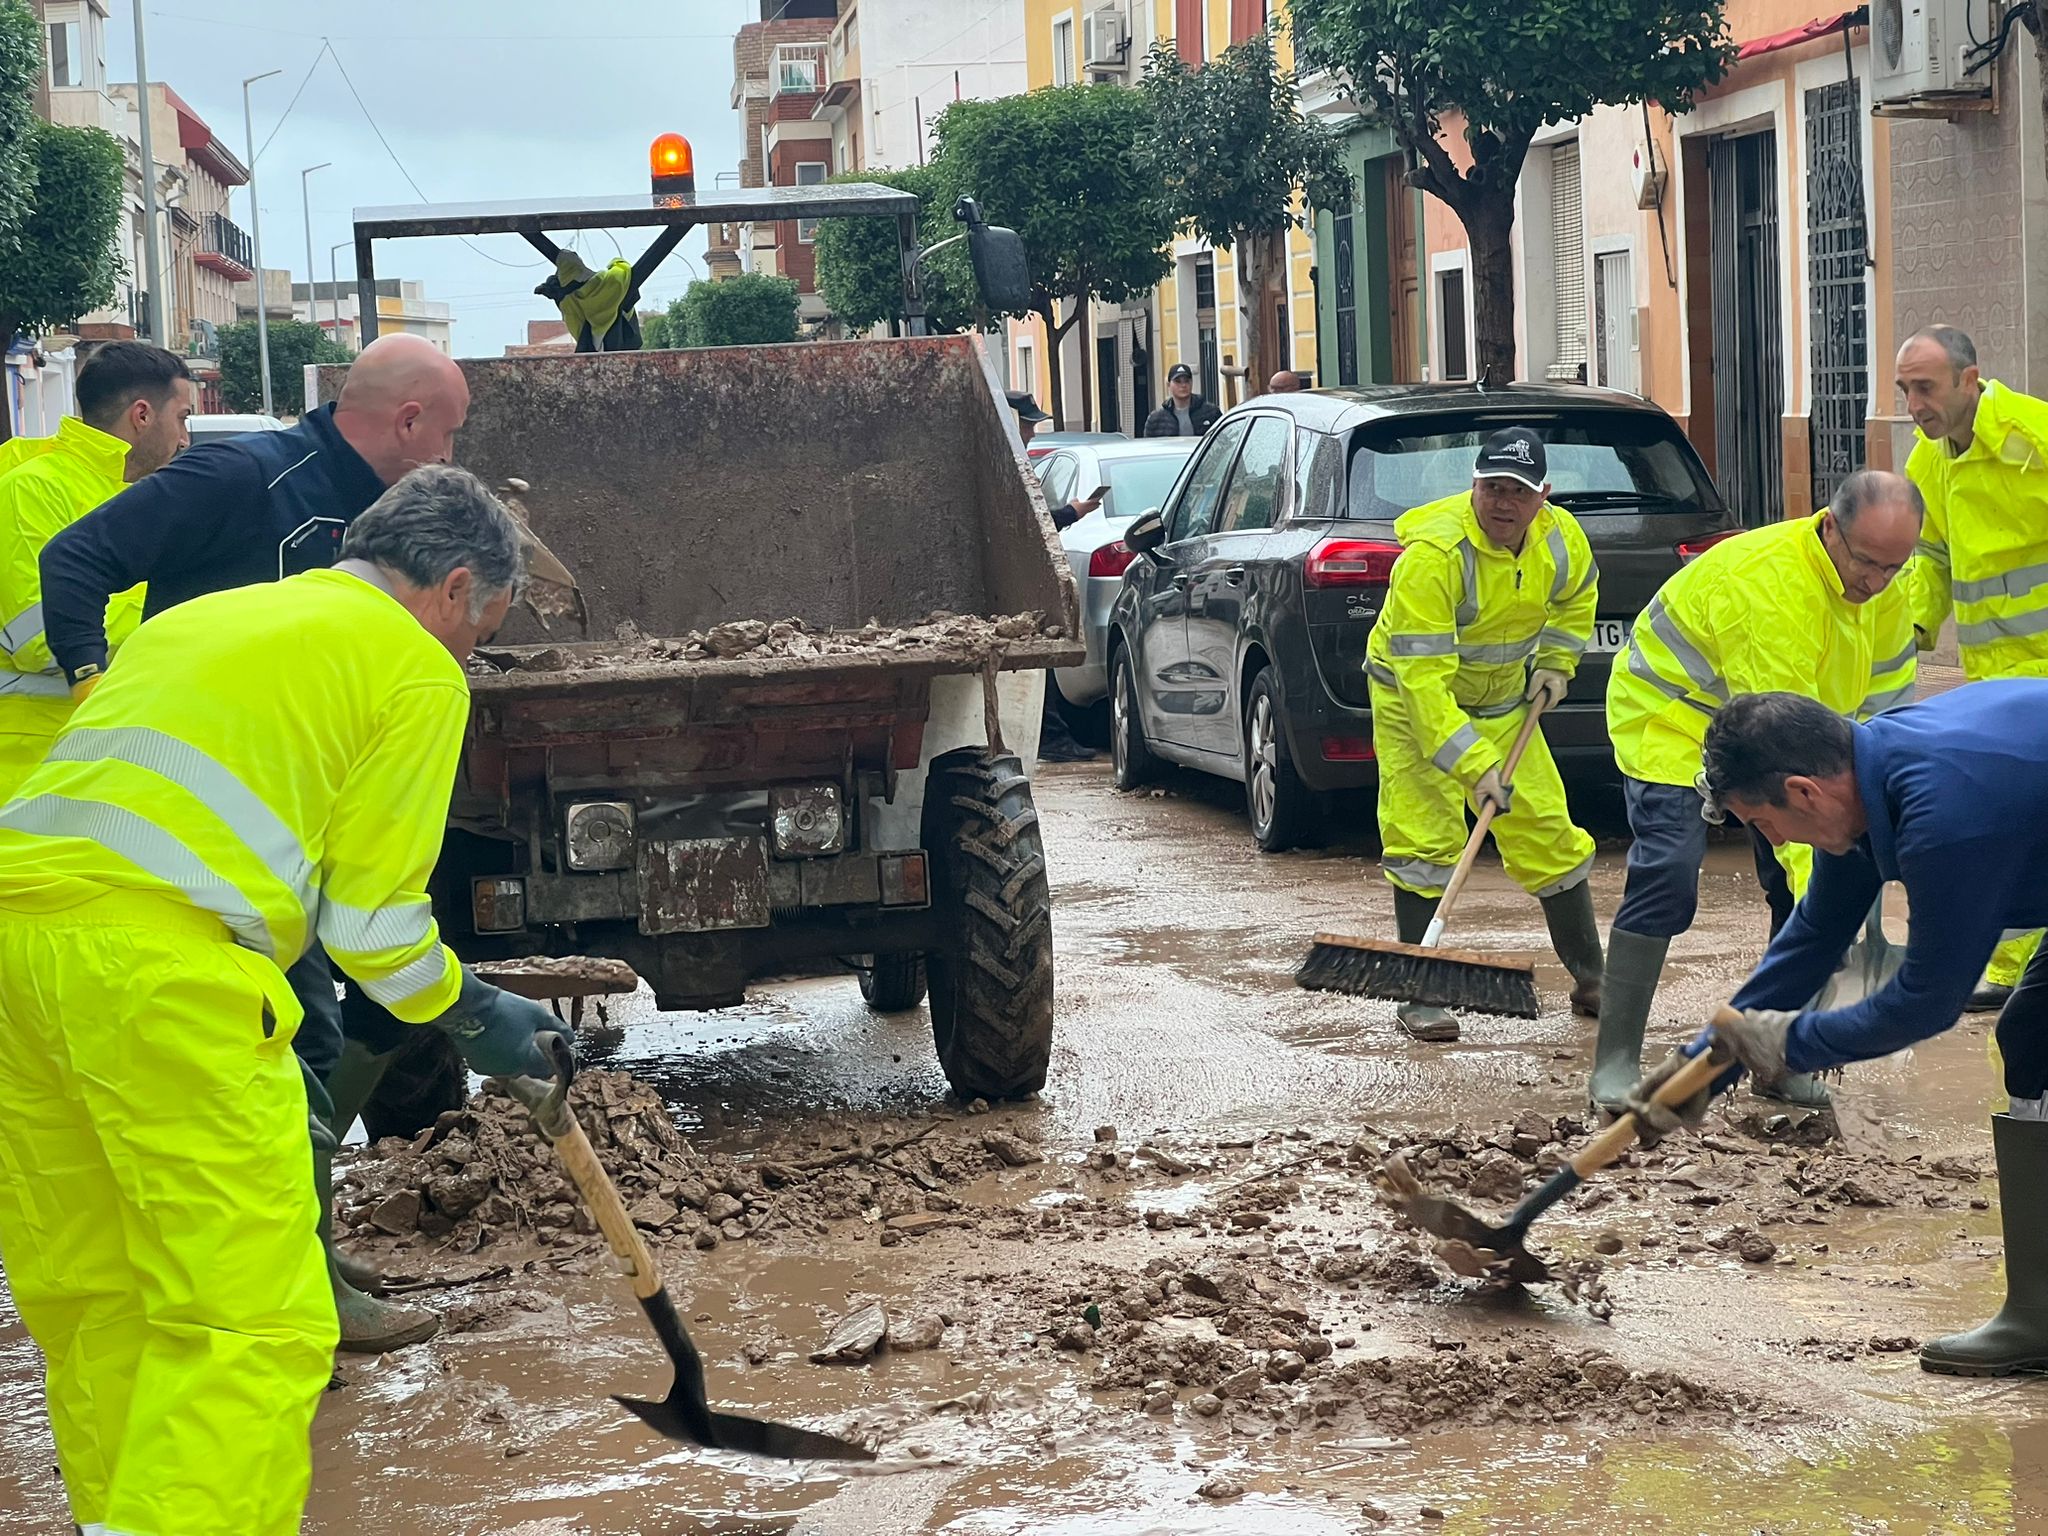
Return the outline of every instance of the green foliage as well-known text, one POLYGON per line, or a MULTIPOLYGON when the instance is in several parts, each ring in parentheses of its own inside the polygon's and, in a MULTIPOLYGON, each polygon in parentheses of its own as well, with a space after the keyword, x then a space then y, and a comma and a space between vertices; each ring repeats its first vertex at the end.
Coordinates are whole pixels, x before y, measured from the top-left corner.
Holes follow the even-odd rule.
MULTIPOLYGON (((271 363, 273 411, 280 416, 296 416, 304 410, 304 368, 310 364, 334 364, 351 362, 351 353, 332 340, 316 324, 297 320, 269 322, 268 343, 271 363)), ((218 331, 220 378, 223 401, 231 412, 254 412, 262 410, 258 328, 254 319, 223 327, 218 331)))
POLYGON ((722 281, 699 280, 692 282, 679 302, 685 328, 679 344, 689 346, 724 346, 794 342, 797 334, 798 285, 791 279, 763 273, 742 273, 722 281))
MULTIPOLYGON (((32 94, 44 66, 43 32, 35 11, 23 0, 0 0, 0 254, 10 254, 19 248, 23 224, 33 207, 38 167, 32 94)), ((0 337, 0 349, 11 338, 0 337)))
POLYGON ((31 207, 20 227, 20 249, 0 264, 0 335, 10 339, 15 330, 34 332, 67 325, 112 300, 122 267, 115 247, 123 191, 124 157, 118 141, 99 129, 57 125, 35 120, 31 135, 36 167, 31 207))
POLYGON ((1319 208, 1348 208, 1356 189, 1344 159, 1342 141, 1328 125, 1299 111, 1294 74, 1279 67, 1270 32, 1261 30, 1201 68, 1190 68, 1169 39, 1154 45, 1139 89, 1151 107, 1151 126, 1140 143, 1141 159, 1166 192, 1176 213, 1217 246, 1227 249, 1250 233, 1285 231, 1306 221, 1297 194, 1319 208))
POLYGON ((685 324, 682 313, 682 300, 678 298, 670 303, 666 310, 646 317, 642 323, 642 350, 659 350, 679 348, 685 344, 685 324))
MULTIPOLYGON (((814 247, 818 288, 834 314, 850 331, 901 320, 901 283, 897 226, 893 219, 870 217, 819 220, 814 247)), ((976 297, 971 267, 963 245, 938 254, 924 265, 927 325, 933 333, 964 331, 976 323, 976 297)), ((898 170, 851 172, 832 180, 869 182, 915 193, 920 199, 918 242, 925 247, 965 231, 951 216, 952 202, 939 167, 927 165, 898 170)))

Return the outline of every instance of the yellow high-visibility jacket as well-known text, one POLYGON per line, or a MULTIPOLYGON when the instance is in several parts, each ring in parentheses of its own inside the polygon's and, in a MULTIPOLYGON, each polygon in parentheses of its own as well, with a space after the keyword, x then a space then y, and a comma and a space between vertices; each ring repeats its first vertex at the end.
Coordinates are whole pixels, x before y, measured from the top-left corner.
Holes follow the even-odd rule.
MULTIPOLYGON (((39 557, 43 548, 55 535, 125 488, 126 442, 67 416, 47 448, 0 476, 0 736, 50 739, 70 716, 72 704, 68 682, 54 663, 43 634, 39 557)), ((110 600, 107 617, 110 644, 119 645, 140 623, 145 588, 138 586, 110 600)), ((19 740, 0 747, 7 778, 12 778, 19 740)), ((40 751, 18 765, 23 771, 40 751)), ((0 778, 0 793, 13 786, 0 778)))
POLYGON ((460 967, 439 939, 426 880, 439 852, 470 700, 462 667, 388 594, 345 571, 323 570, 198 598, 168 610, 140 629, 0 815, 0 904, 17 911, 60 912, 114 889, 153 892, 217 916, 235 941, 288 968, 317 936, 341 969, 401 1020, 424 1023, 454 1004, 460 967))
POLYGON ((1502 759, 1499 750, 1471 724, 1472 718, 1508 715, 1521 708, 1530 666, 1573 675, 1591 635, 1597 599, 1597 569, 1585 533, 1570 512, 1546 503, 1530 525, 1519 555, 1495 545, 1479 527, 1469 490, 1405 512, 1394 524, 1403 552, 1393 567, 1387 600, 1367 642, 1366 672, 1375 681, 1399 689, 1430 761, 1469 789, 1502 759))
POLYGON ((29 437, 15 436, 0 444, 0 476, 55 446, 57 439, 53 436, 29 437))
POLYGON ((2048 403, 1987 380, 1975 416, 1972 440, 1960 454, 1920 433, 1904 470, 1926 499, 1927 515, 1919 552, 1903 578, 1911 583, 1915 623, 1923 650, 1932 648, 1953 607, 1962 666, 1967 679, 2025 676, 2048 677, 2048 403))
POLYGON ((1705 730, 1717 708, 1736 695, 1773 691, 1796 692, 1860 720, 1910 701, 1916 673, 1917 649, 1903 574, 1866 604, 1850 603, 1820 537, 1820 514, 1749 531, 1717 544, 1669 578, 1639 616, 1610 676, 1606 705, 1609 734, 1621 772, 1643 782, 1691 786, 1701 770, 1705 730))

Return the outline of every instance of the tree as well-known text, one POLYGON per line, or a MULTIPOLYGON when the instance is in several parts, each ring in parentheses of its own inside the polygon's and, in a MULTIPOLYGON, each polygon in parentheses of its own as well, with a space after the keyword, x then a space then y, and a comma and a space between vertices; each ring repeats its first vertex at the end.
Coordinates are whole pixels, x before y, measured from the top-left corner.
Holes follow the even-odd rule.
MULTIPOLYGON (((1142 164, 1136 148, 1149 123, 1149 106, 1141 93, 1116 85, 1076 85, 989 100, 962 100, 947 106, 934 123, 945 208, 961 193, 976 196, 988 221, 1015 229, 1025 242, 1032 270, 1032 308, 1047 328, 1051 411, 1059 427, 1067 425, 1059 355, 1066 335, 1085 316, 1090 298, 1117 303, 1144 293, 1166 275, 1175 219, 1156 177, 1142 164)), ((1091 414, 1087 371, 1083 368, 1082 416, 1091 414)))
POLYGON ((722 346, 783 343, 796 341, 798 288, 792 279, 757 272, 739 274, 721 281, 693 280, 680 301, 686 330, 679 343, 688 346, 722 346))
MULTIPOLYGON (((310 364, 346 364, 352 354, 328 337, 319 325, 303 321, 271 321, 268 325, 268 343, 271 362, 273 408, 278 415, 297 416, 304 411, 304 368, 310 364)), ((222 327, 218 332, 220 378, 223 401, 232 412, 256 412, 262 409, 257 325, 252 319, 222 327)))
POLYGON ((1719 0, 1514 0, 1290 0, 1290 22, 1301 63, 1341 73, 1412 157, 1409 181, 1453 208, 1467 231, 1471 249, 1475 340, 1480 376, 1514 377, 1514 302, 1511 243, 1516 187, 1533 135, 1545 125, 1585 116, 1597 105, 1654 101, 1673 111, 1684 111, 1697 91, 1721 79, 1735 56, 1719 0), (1439 135, 1444 114, 1462 113, 1472 164, 1461 172, 1439 135))
MULTIPOLYGON (((836 318, 851 331, 902 320, 902 285, 897 224, 892 218, 848 217, 819 220, 814 247, 818 289, 836 318)), ((924 267, 927 327, 934 333, 954 333, 974 327, 980 317, 971 269, 963 247, 955 247, 932 258, 924 267)), ((945 193, 945 177, 938 166, 926 165, 899 170, 851 172, 833 180, 870 182, 914 193, 920 198, 919 245, 928 246, 965 231, 951 216, 953 198, 945 193)))
POLYGON ((646 316, 642 323, 642 350, 677 349, 687 344, 681 297, 671 301, 665 310, 646 316))
POLYGON ((1169 39, 1153 46, 1140 87, 1151 107, 1152 124, 1141 144, 1141 157, 1163 186, 1176 213, 1217 247, 1235 252, 1244 357, 1250 393, 1262 392, 1267 379, 1289 360, 1287 342, 1277 323, 1278 300, 1285 294, 1287 233, 1307 220, 1302 201, 1325 208, 1348 208, 1354 199, 1354 181, 1344 161, 1341 139, 1324 123, 1301 114, 1293 73, 1279 67, 1270 30, 1260 30, 1200 69, 1190 67, 1169 39))
MULTIPOLYGON (((32 106, 33 93, 44 67, 43 30, 35 11, 23 0, 0 0, 0 256, 9 256, 19 249, 21 229, 33 206, 38 166, 35 129, 38 120, 32 106)), ((0 353, 11 340, 11 335, 0 336, 0 353)))

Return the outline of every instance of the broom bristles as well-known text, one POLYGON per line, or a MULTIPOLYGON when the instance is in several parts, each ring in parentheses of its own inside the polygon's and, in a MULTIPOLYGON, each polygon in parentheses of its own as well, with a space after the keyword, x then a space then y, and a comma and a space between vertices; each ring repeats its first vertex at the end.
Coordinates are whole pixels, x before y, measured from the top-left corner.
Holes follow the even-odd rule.
POLYGON ((1320 933, 1297 971, 1297 984, 1304 988, 1530 1019, 1541 1013, 1532 967, 1490 956, 1320 933))

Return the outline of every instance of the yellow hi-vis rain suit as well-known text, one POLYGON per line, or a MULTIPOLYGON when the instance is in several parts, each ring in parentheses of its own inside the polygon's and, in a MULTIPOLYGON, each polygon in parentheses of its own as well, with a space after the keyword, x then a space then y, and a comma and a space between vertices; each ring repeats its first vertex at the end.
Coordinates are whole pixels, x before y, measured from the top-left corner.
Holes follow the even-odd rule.
MULTIPOLYGON (((1691 787, 1701 770, 1705 731, 1716 710, 1733 696, 1772 691, 1796 692, 1861 720, 1912 700, 1918 651, 1903 575, 1865 604, 1850 603, 1820 536, 1821 513, 1748 531, 1715 545, 1669 578, 1644 609, 1610 675, 1607 697, 1609 735, 1620 772, 1644 782, 1691 787)), ((1778 851, 1796 895, 1803 893, 1811 867, 1811 849, 1790 843, 1778 851)))
MULTIPOLYGON (((127 443, 76 418, 65 418, 49 448, 0 475, 0 802, 4 802, 42 757, 73 709, 69 684, 53 660, 43 635, 39 559, 42 548, 59 532, 123 489, 127 443)), ((109 601, 107 616, 109 645, 119 646, 140 622, 144 591, 139 585, 109 601)))
MULTIPOLYGON (((1386 603, 1368 640, 1366 662, 1380 775, 1379 806, 1383 874, 1396 885, 1426 896, 1440 895, 1467 839, 1464 810, 1471 790, 1488 770, 1501 765, 1528 707, 1523 697, 1531 667, 1573 674, 1591 635, 1597 599, 1597 570, 1584 533, 1569 512, 1546 503, 1528 529, 1519 555, 1495 545, 1479 527, 1469 490, 1408 511, 1394 525, 1404 552, 1394 565, 1386 603)), ((1539 728, 1515 773, 1513 809, 1492 822, 1492 833, 1510 878, 1540 898, 1566 890, 1586 879, 1594 856, 1594 840, 1571 821, 1560 776, 1539 728)))
POLYGON ((0 476, 5 474, 55 446, 57 439, 53 436, 29 437, 15 436, 0 444, 0 476))
POLYGON ((325 570, 194 599, 140 629, 0 816, 0 1251, 25 1324, 45 1352, 51 1417, 74 1520, 87 1529, 147 1536, 284 1536, 297 1531, 310 1472, 308 1426, 329 1374, 338 1325, 317 1228, 304 1089, 290 1046, 300 1013, 282 973, 317 936, 341 968, 402 1021, 431 1021, 456 1001, 461 973, 432 920, 425 883, 439 849, 469 701, 461 667, 390 595, 343 571, 325 570))
MULTIPOLYGON (((1955 619, 1961 663, 1966 679, 2048 676, 2048 402, 1987 380, 1978 404, 1970 442, 1959 454, 1946 440, 1934 441, 1919 432, 1904 471, 1927 500, 1927 519, 1918 555, 1902 579, 1912 584, 1915 623, 1923 648, 1932 648, 1951 611, 1955 619)), ((1986 980, 2014 986, 2040 940, 2035 934, 2002 942, 1986 970, 1986 980)))

